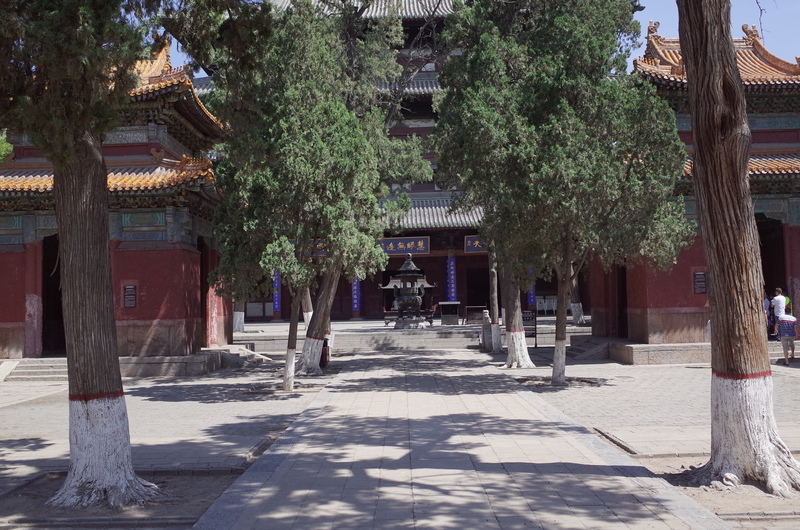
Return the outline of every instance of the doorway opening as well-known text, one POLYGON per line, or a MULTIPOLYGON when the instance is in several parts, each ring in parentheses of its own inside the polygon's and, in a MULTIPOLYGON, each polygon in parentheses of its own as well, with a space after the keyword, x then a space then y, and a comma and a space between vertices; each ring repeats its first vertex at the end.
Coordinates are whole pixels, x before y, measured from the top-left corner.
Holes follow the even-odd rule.
POLYGON ((59 243, 57 234, 43 238, 42 287, 42 356, 66 356, 66 342, 64 328, 60 275, 60 268, 58 256, 59 243))

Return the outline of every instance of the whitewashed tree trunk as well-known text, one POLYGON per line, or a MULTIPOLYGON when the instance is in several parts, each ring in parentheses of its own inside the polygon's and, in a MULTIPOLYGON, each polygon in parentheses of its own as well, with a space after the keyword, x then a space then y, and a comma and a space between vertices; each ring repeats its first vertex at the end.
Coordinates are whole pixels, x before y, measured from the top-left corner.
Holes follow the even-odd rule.
POLYGON ((54 159, 54 186, 53 191, 59 235, 59 256, 69 385, 70 435, 70 466, 64 485, 48 503, 57 506, 87 506, 93 504, 106 504, 114 508, 143 502, 161 495, 155 487, 136 476, 132 466, 128 420, 119 365, 108 239, 108 203, 107 170, 102 156, 100 140, 87 130, 73 130, 66 133, 77 151, 74 161, 54 159))
POLYGON ((52 505, 66 507, 86 507, 99 504, 106 504, 113 508, 144 503, 162 496, 156 486, 136 476, 131 465, 130 439, 126 407, 124 397, 120 396, 85 400, 70 400, 69 407, 70 462, 68 476, 59 491, 47 502, 52 505))
POLYGON ((244 332, 245 330, 244 324, 245 320, 245 302, 234 302, 233 321, 233 332, 244 332))
POLYGON ((502 334, 501 327, 499 323, 492 323, 491 327, 492 353, 502 353, 502 334))
POLYGON ((685 66, 694 143, 693 178, 701 230, 708 269, 708 296, 711 313, 712 423, 712 444, 710 461, 693 473, 701 484, 716 481, 733 485, 748 480, 761 481, 772 494, 788 495, 791 489, 800 489, 799 467, 778 435, 774 418, 771 369, 761 300, 764 287, 758 235, 748 173, 751 140, 744 90, 737 64, 737 56, 730 31, 730 0, 678 0, 680 42, 685 66))
POLYGON ((341 267, 337 266, 333 269, 325 273, 321 282, 317 299, 317 308, 308 326, 302 352, 301 358, 297 368, 297 372, 309 375, 322 375, 323 373, 319 365, 325 338, 330 332, 330 312, 341 274, 341 267))
POLYGON ((520 299, 520 292, 513 282, 511 274, 504 272, 502 281, 504 296, 506 337, 508 351, 505 367, 510 368, 533 368, 534 365, 530 358, 525 338, 520 299))
POLYGON ((576 269, 574 262, 570 268, 571 272, 570 289, 570 307, 572 315, 572 320, 574 325, 583 325, 586 323, 581 301, 578 283, 578 276, 580 271, 576 269))
POLYGON ((581 302, 576 303, 571 303, 571 309, 573 325, 584 325, 586 322, 584 313, 581 302))
POLYGON ((750 478, 764 482, 769 493, 786 497, 791 495, 793 489, 800 489, 800 466, 778 434, 773 413, 773 382, 771 374, 741 379, 733 379, 713 374, 711 397, 711 433, 712 455, 710 461, 693 473, 693 477, 697 484, 706 484, 718 481, 727 486, 738 486, 750 478), (751 418, 756 418, 761 421, 747 421, 751 418))
POLYGON ((572 239, 568 234, 564 234, 562 246, 562 256, 560 262, 556 268, 557 292, 557 302, 555 336, 555 342, 551 382, 552 386, 561 386, 566 384, 566 340, 567 318, 567 305, 569 300, 572 271, 572 239))
POLYGON ((313 303, 311 297, 310 291, 308 287, 301 290, 301 294, 303 317, 304 324, 307 330, 313 315, 313 303))
POLYGON ((287 341, 287 351, 285 361, 283 384, 283 391, 292 391, 294 388, 294 380, 296 365, 296 350, 298 329, 300 304, 297 298, 293 296, 290 306, 290 318, 289 333, 287 341))

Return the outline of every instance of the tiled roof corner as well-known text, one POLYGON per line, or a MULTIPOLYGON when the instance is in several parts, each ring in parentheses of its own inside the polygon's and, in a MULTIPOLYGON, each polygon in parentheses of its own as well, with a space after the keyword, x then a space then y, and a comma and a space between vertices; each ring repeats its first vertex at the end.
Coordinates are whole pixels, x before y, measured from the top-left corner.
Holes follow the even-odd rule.
MULTIPOLYGON (((734 39, 734 45, 738 64, 743 84, 750 87, 768 87, 773 88, 800 87, 800 61, 796 64, 778 58, 765 48, 755 27, 746 25, 742 27, 745 34, 744 38, 734 39)), ((634 60, 634 71, 639 72, 656 84, 681 88, 685 88, 687 80, 682 58, 679 38, 666 38, 658 34, 659 22, 651 22, 648 28, 647 45, 644 57, 634 60)))

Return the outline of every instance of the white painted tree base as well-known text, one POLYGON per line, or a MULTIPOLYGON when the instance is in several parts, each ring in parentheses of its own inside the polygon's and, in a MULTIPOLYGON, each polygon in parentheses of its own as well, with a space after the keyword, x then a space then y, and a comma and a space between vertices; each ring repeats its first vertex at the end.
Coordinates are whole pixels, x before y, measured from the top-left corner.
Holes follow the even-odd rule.
POLYGON ((501 326, 496 323, 491 323, 491 343, 492 347, 491 349, 492 353, 502 353, 502 341, 501 326))
POLYGON ((582 307, 582 303, 571 303, 571 309, 573 325, 585 325, 586 323, 584 312, 582 307))
POLYGON ((555 342, 553 362, 553 367, 551 379, 551 385, 556 386, 561 386, 566 385, 565 367, 566 357, 566 339, 556 339, 555 342))
POLYGON ((124 396, 94 399, 87 401, 69 401, 70 464, 68 474, 62 487, 47 503, 54 506, 67 507, 86 507, 94 505, 106 505, 115 509, 163 498, 163 494, 155 485, 141 479, 133 472, 127 414, 124 396))
POLYGON ((315 338, 306 337, 304 341, 303 348, 300 360, 297 364, 297 368, 296 373, 310 375, 323 375, 323 372, 319 365, 321 357, 324 340, 315 338))
POLYGON ((524 330, 518 331, 507 331, 506 335, 508 346, 508 353, 505 368, 533 368, 534 365, 529 356, 524 330))
POLYGON ((235 311, 233 313, 233 332, 245 332, 245 312, 235 311))
POLYGON ((768 492, 775 495, 787 497, 800 488, 800 466, 778 434, 773 411, 773 380, 770 374, 748 379, 733 379, 713 374, 711 390, 711 458, 705 465, 688 472, 697 485, 736 486, 750 480, 765 484, 768 492))
POLYGON ((296 349, 292 348, 287 349, 287 351, 285 362, 283 385, 282 387, 284 391, 292 391, 294 388, 294 381, 296 358, 296 349))
POLYGON ((303 316, 304 325, 308 328, 310 322, 312 317, 313 317, 313 311, 304 311, 303 314, 302 312, 303 316))

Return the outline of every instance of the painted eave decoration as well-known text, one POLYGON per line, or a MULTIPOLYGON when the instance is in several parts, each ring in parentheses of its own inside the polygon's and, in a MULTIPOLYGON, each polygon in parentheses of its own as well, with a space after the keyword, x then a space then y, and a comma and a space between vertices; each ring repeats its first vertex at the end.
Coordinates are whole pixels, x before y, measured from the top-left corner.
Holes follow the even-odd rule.
MULTIPOLYGON (((184 157, 181 161, 162 159, 158 165, 152 165, 136 167, 109 167, 108 180, 108 190, 113 193, 143 193, 159 191, 171 191, 215 184, 211 160, 207 158, 194 158, 184 157)), ((12 161, 0 166, 0 196, 47 194, 52 193, 53 183, 53 173, 51 169, 17 167, 12 161)))
POLYGON ((221 142, 225 137, 226 128, 205 106, 200 100, 194 86, 190 75, 185 66, 172 68, 168 44, 150 60, 137 61, 135 70, 140 80, 140 86, 128 92, 132 103, 162 101, 166 104, 172 105, 183 116, 199 131, 209 138, 221 142))
MULTIPOLYGON (((765 48, 755 26, 743 25, 745 37, 733 40, 744 89, 775 90, 790 88, 800 88, 800 57, 793 64, 775 56, 765 48)), ((658 86, 685 89, 687 80, 678 38, 666 38, 658 34, 659 22, 651 22, 648 28, 647 45, 644 57, 634 60, 634 71, 638 72, 658 86)))

